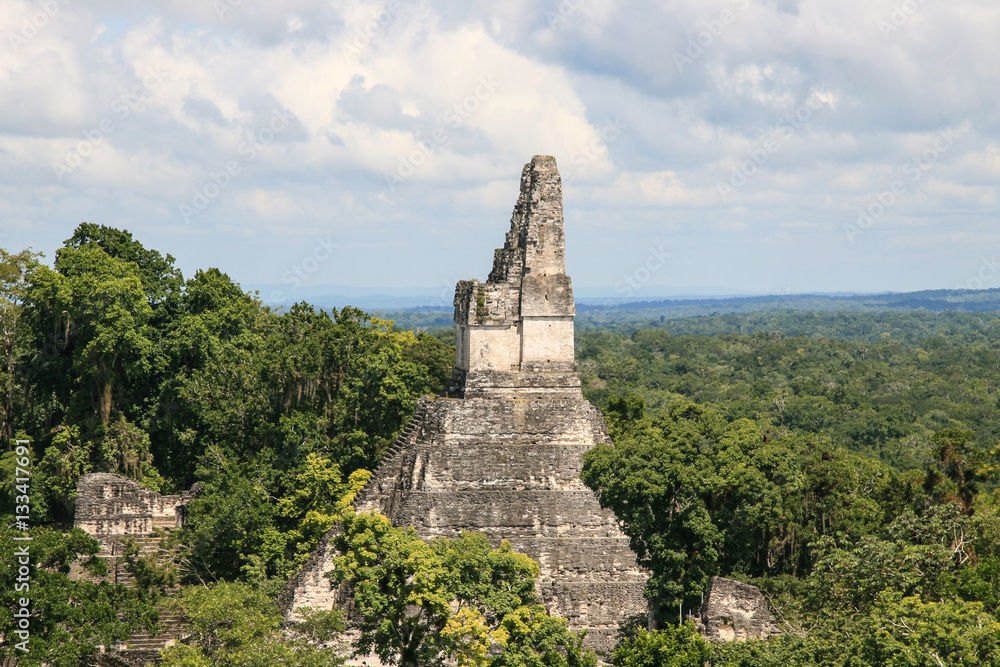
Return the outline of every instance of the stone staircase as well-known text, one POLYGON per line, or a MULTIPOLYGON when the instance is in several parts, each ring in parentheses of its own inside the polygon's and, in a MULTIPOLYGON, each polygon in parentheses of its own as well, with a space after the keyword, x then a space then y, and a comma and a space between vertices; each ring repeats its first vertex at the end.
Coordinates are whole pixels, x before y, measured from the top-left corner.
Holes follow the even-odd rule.
POLYGON ((412 455, 413 445, 425 430, 434 400, 447 400, 439 398, 435 399, 425 397, 418 400, 414 414, 383 455, 379 463, 372 472, 369 482, 356 496, 354 506, 359 512, 382 508, 369 503, 369 497, 393 497, 399 489, 395 488, 401 481, 400 474, 405 465, 405 460, 412 455), (380 488, 374 488, 377 479, 383 484, 380 488), (389 489, 386 484, 393 486, 389 489))
POLYGON ((161 610, 159 624, 159 632, 155 635, 148 633, 141 633, 133 634, 124 644, 119 647, 119 652, 125 652, 150 651, 157 652, 187 635, 190 631, 190 626, 182 615, 171 611, 161 610))
POLYGON ((181 615, 167 609, 160 608, 159 627, 157 634, 145 633, 136 633, 127 640, 114 646, 98 656, 96 662, 90 663, 96 667, 150 667, 156 664, 160 657, 160 651, 188 635, 190 631, 190 626, 181 615))
MULTIPOLYGON (((103 665, 137 667, 155 664, 160 651, 188 634, 190 626, 179 613, 161 607, 159 621, 159 628, 157 633, 141 632, 132 635, 125 641, 115 646, 113 651, 105 655, 103 665)), ((128 537, 138 547, 141 556, 165 556, 177 552, 176 548, 168 549, 163 546, 169 535, 169 530, 161 535, 142 535, 110 538, 102 541, 102 550, 97 556, 107 564, 107 575, 98 579, 114 585, 118 584, 130 587, 135 585, 134 575, 126 569, 124 560, 128 537)), ((176 584, 167 588, 165 592, 168 596, 178 591, 180 586, 176 584)))
MULTIPOLYGON (((126 540, 116 537, 103 544, 101 551, 98 556, 108 567, 107 582, 113 584, 119 584, 132 588, 135 584, 135 577, 126 569, 124 559, 126 548, 126 540)), ((151 535, 142 535, 138 536, 130 536, 132 543, 139 547, 140 556, 147 556, 158 554, 162 548, 162 538, 151 535)))
MULTIPOLYGON (((105 581, 112 584, 119 584, 129 587, 134 587, 134 576, 127 570, 124 560, 127 546, 126 538, 113 537, 113 538, 101 541, 102 550, 96 556, 105 562, 107 569, 107 575, 96 580, 105 581)), ((126 536, 139 548, 141 556, 177 554, 178 549, 167 549, 163 547, 164 540, 169 536, 169 532, 162 537, 154 535, 126 536)), ((166 594, 172 594, 180 588, 175 585, 166 589, 166 594)))

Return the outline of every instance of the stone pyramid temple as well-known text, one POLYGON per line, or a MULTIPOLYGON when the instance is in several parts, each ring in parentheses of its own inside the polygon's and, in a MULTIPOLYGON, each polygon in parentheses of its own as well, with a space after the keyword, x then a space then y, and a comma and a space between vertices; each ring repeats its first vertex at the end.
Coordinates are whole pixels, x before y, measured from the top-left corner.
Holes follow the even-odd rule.
MULTIPOLYGON (((570 277, 566 275, 561 181, 554 157, 536 156, 523 168, 519 195, 503 247, 495 252, 492 270, 485 284, 475 280, 458 282, 455 295, 456 361, 449 396, 421 400, 412 419, 384 458, 356 503, 359 511, 375 510, 386 515, 397 525, 414 526, 422 537, 453 536, 466 529, 485 533, 496 543, 504 539, 540 563, 539 592, 549 612, 568 618, 571 629, 588 629, 587 643, 600 651, 612 647, 619 624, 628 617, 647 613, 643 590, 648 574, 640 568, 612 512, 601 509, 593 493, 579 481, 583 454, 596 444, 611 442, 601 413, 583 397, 574 356, 574 301, 570 277)), ((322 574, 330 569, 331 548, 328 537, 286 588, 281 602, 292 618, 296 608, 307 606, 328 608, 341 602, 322 574)))

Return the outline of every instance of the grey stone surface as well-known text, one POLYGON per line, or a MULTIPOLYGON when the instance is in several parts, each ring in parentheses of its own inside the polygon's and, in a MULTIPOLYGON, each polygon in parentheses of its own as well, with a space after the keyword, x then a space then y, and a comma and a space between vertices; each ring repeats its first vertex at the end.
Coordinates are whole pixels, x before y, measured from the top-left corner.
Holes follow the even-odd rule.
MULTIPOLYGON (((539 592, 550 612, 569 618, 571 628, 588 630, 588 643, 598 649, 612 648, 619 625, 626 617, 647 612, 643 591, 649 573, 639 568, 613 513, 601 509, 594 495, 579 479, 583 454, 596 444, 611 442, 601 413, 583 398, 573 352, 573 300, 571 282, 565 271, 561 184, 554 158, 538 155, 522 170, 521 189, 503 248, 496 251, 488 282, 464 281, 457 285, 455 300, 457 336, 456 366, 449 398, 421 399, 412 419, 384 458, 355 504, 360 511, 375 510, 387 515, 395 524, 415 526, 422 537, 455 536, 464 529, 486 533, 496 545, 504 539, 540 563, 539 592)), ((344 603, 345 591, 333 591, 322 573, 330 569, 329 535, 303 570, 290 581, 282 596, 282 608, 293 619, 296 607, 328 607, 344 603)))
MULTIPOLYGON (((82 476, 78 482, 74 524, 99 542, 101 551, 96 555, 108 565, 107 575, 101 578, 111 584, 134 585, 133 576, 126 569, 122 560, 128 539, 144 556, 163 552, 161 541, 153 532, 158 531, 168 532, 184 526, 187 507, 197 492, 197 488, 177 495, 162 495, 127 478, 108 473, 93 473, 82 476)), ((136 667, 155 664, 161 649, 173 643, 190 632, 188 624, 175 612, 161 611, 159 633, 155 635, 139 632, 103 654, 98 664, 109 667, 136 667)), ((69 576, 93 578, 75 563, 69 576)))
POLYGON ((716 576, 712 578, 710 585, 696 622, 698 629, 705 638, 716 642, 743 641, 750 639, 765 639, 771 636, 782 634, 768 607, 766 600, 757 587, 737 581, 716 576))
POLYGON ((75 505, 74 525, 83 529, 94 538, 100 541, 127 535, 137 537, 149 535, 156 529, 168 530, 183 526, 184 508, 191 498, 191 492, 179 495, 162 495, 140 485, 133 480, 109 473, 91 473, 81 477, 78 483, 75 505))
POLYGON ((486 283, 475 280, 458 282, 454 297, 457 357, 450 394, 457 397, 486 398, 502 395, 521 398, 582 398, 573 347, 573 321, 575 310, 571 280, 565 273, 564 229, 561 182, 554 157, 536 155, 522 171, 520 192, 503 247, 495 251, 493 268, 486 283))

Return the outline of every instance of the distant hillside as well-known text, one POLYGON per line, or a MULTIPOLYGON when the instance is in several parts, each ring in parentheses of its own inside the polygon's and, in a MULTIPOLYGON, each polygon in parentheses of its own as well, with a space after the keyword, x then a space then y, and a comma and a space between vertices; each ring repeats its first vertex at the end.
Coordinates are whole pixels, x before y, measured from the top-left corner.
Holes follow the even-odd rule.
POLYGON ((984 312, 1000 310, 1000 289, 983 290, 926 290, 917 292, 851 295, 828 295, 804 294, 692 299, 674 299, 639 302, 617 305, 577 304, 578 312, 602 311, 607 312, 655 311, 670 318, 698 315, 743 312, 783 308, 814 311, 877 311, 894 310, 961 311, 984 312))
MULTIPOLYGON (((917 292, 853 295, 823 295, 813 294, 687 299, 668 299, 615 305, 577 304, 577 326, 582 330, 610 329, 622 332, 643 328, 664 328, 678 334, 711 335, 721 333, 752 333, 756 331, 780 331, 788 335, 822 335, 834 338, 868 339, 874 337, 901 339, 979 329, 1000 315, 1000 289, 984 290, 926 290, 917 292), (881 317, 857 317, 865 314, 881 314, 881 317)), ((387 310, 376 313, 381 317, 394 320, 400 329, 431 330, 452 327, 452 312, 447 310, 424 307, 404 310, 387 310)))

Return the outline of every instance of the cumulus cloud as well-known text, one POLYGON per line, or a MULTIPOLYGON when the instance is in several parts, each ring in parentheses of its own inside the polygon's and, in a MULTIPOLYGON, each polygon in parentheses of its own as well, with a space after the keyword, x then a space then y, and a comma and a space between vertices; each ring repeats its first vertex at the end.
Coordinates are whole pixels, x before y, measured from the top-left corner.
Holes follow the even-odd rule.
POLYGON ((705 285, 763 291, 915 289, 952 286, 977 265, 996 215, 1000 136, 996 34, 1000 33, 1000 6, 987 0, 962 0, 949 4, 917 0, 721 0, 681 3, 549 0, 545 2, 292 0, 280 4, 233 0, 46 0, 10 0, 0 5, 0 221, 7 245, 52 251, 82 219, 129 228, 143 241, 176 255, 187 272, 216 264, 247 284, 275 282, 324 234, 336 234, 343 250, 309 280, 362 285, 438 284, 486 272, 514 202, 520 166, 534 154, 554 154, 564 174, 571 269, 579 285, 612 285, 654 245, 669 240, 675 259, 651 280, 666 290, 705 285))

